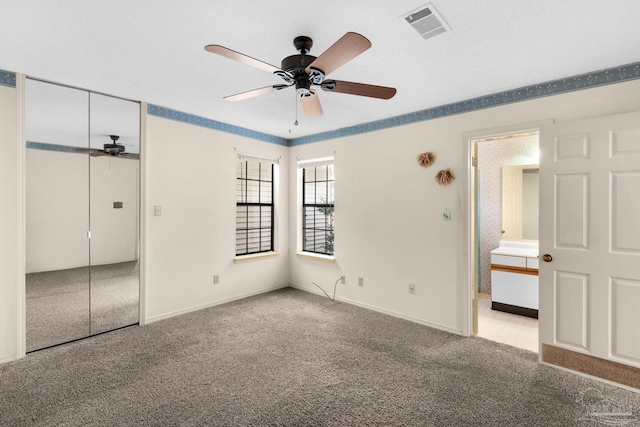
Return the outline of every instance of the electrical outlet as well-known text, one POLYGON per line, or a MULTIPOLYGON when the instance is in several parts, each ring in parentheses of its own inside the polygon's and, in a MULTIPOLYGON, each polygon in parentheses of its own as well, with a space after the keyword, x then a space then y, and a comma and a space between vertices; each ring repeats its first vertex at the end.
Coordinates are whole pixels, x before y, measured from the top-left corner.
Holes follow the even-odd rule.
POLYGON ((346 284, 346 279, 344 275, 342 276, 341 276, 340 280, 341 284, 346 284))
POLYGON ((442 220, 445 221, 450 221, 451 219, 451 212, 450 210, 445 208, 445 209, 442 210, 442 220))
POLYGON ((359 277, 358 280, 358 286, 362 286, 364 285, 364 281, 363 277, 359 277))
POLYGON ((214 275, 213 278, 213 284, 219 284, 219 275, 214 275))
POLYGON ((408 292, 411 294, 415 294, 416 292, 416 285, 414 284, 409 284, 408 287, 408 292))

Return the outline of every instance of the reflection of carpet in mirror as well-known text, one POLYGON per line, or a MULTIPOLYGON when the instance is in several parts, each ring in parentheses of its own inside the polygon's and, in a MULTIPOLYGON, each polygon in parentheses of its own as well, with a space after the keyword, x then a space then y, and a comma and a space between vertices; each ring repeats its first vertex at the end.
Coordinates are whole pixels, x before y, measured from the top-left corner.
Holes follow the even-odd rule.
POLYGON ((120 263, 26 274, 26 304, 27 352, 122 327, 138 323, 139 319, 139 265, 137 261, 120 263))

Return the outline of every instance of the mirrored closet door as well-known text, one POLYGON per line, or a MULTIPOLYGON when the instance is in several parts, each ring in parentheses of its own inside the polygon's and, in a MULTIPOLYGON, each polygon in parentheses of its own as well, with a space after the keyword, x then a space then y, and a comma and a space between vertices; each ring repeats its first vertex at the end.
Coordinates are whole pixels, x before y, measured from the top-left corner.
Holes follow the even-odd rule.
POLYGON ((27 78, 26 91, 26 282, 27 352, 33 351, 135 324, 139 322, 139 219, 139 103, 27 78))

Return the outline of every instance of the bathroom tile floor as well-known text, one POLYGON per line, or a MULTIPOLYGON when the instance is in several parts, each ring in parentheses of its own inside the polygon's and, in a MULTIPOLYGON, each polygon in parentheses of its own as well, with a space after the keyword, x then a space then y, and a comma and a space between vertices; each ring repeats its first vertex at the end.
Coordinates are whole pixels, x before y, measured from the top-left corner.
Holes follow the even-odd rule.
POLYGON ((523 316, 497 311, 491 309, 491 300, 483 297, 478 297, 478 336, 490 340, 506 344, 515 347, 526 349, 538 353, 538 320, 523 316))

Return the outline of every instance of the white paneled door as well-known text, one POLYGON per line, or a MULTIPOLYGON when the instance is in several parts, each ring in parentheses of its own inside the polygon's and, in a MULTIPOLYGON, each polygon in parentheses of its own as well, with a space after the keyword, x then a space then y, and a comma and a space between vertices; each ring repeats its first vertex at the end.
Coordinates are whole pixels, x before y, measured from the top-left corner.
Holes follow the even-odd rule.
POLYGON ((540 309, 540 343, 557 347, 633 366, 640 367, 640 112, 542 126, 540 134, 540 309))

